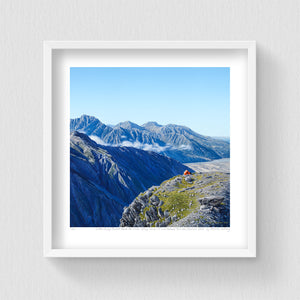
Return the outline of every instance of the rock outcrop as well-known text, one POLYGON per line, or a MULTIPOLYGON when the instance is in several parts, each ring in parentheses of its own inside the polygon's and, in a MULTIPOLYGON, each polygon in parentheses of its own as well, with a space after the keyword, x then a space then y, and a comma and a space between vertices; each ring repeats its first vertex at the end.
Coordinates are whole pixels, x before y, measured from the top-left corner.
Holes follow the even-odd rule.
POLYGON ((138 195, 132 203, 124 209, 120 224, 121 227, 165 227, 169 226, 174 227, 230 227, 230 173, 212 172, 207 173, 195 173, 191 175, 180 175, 165 181, 159 186, 153 186, 145 192, 138 195))

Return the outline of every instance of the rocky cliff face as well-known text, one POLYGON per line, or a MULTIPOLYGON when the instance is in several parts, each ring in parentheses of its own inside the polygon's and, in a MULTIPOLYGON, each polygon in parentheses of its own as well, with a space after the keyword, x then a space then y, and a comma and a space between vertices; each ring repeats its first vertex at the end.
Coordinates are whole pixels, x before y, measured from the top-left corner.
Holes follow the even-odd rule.
POLYGON ((159 186, 153 186, 145 192, 138 195, 132 203, 124 209, 120 226, 123 227, 230 227, 230 177, 229 173, 213 172, 195 173, 191 175, 179 175, 165 181, 159 186))
POLYGON ((113 130, 112 129, 111 127, 107 126, 101 122, 96 118, 92 116, 83 115, 79 118, 70 120, 70 128, 71 132, 74 131, 83 132, 88 135, 94 135, 101 136, 106 135, 113 130))
POLYGON ((187 167, 172 159, 153 152, 149 152, 134 148, 128 147, 113 147, 100 145, 91 140, 87 135, 75 131, 71 134, 70 141, 70 176, 71 218, 70 222, 71 226, 92 226, 99 227, 103 226, 110 227, 119 226, 124 206, 129 205, 138 194, 152 186, 157 185, 168 178, 183 172, 187 167))
POLYGON ((102 144, 121 145, 130 146, 146 150, 151 150, 185 163, 191 162, 208 161, 217 159, 230 157, 230 144, 227 140, 216 139, 198 134, 187 127, 171 124, 164 126, 160 125, 155 122, 149 122, 141 126, 128 121, 120 123, 113 127, 107 126, 94 117, 84 115, 79 118, 71 120, 70 125, 71 132, 75 130, 83 132, 90 136, 95 136, 100 139, 102 144))

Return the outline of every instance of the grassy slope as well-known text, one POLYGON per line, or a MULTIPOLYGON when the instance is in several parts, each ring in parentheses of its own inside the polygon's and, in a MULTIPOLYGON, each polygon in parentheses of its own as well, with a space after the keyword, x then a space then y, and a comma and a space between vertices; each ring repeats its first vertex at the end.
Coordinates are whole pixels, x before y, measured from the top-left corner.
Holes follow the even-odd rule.
MULTIPOLYGON (((189 183, 184 180, 184 176, 176 176, 170 179, 163 182, 160 187, 156 188, 153 194, 157 196, 164 202, 161 208, 164 213, 167 209, 172 217, 176 215, 179 220, 185 217, 199 209, 200 205, 198 199, 209 195, 204 191, 199 193, 192 189, 190 190, 184 190, 187 188, 193 187, 195 183, 204 179, 211 175, 211 173, 204 174, 200 174, 194 173, 193 176, 194 179, 193 182, 189 183), (183 182, 176 182, 176 190, 172 191, 167 191, 163 188, 167 183, 173 181, 176 177, 181 177, 183 182)), ((213 178, 206 183, 201 184, 200 187, 202 189, 209 187, 215 190, 221 188, 220 183, 220 179, 222 182, 222 173, 215 172, 213 178)), ((150 203, 140 214, 141 220, 144 220, 146 211, 150 209, 150 203)), ((159 222, 162 221, 166 218, 160 218, 159 222)), ((152 226, 155 227, 156 220, 152 226)))

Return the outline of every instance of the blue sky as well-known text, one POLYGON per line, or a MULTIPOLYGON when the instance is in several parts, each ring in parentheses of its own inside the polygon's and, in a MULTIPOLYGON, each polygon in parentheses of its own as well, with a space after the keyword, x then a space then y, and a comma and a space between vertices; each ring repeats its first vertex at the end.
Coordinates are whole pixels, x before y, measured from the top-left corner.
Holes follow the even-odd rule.
POLYGON ((79 117, 83 114, 91 115, 97 117, 102 123, 115 125, 120 122, 129 120, 140 125, 152 120, 164 125, 172 123, 187 126, 200 134, 212 136, 230 136, 230 68, 127 68, 101 68, 71 67, 70 72, 70 114, 71 118, 79 117))

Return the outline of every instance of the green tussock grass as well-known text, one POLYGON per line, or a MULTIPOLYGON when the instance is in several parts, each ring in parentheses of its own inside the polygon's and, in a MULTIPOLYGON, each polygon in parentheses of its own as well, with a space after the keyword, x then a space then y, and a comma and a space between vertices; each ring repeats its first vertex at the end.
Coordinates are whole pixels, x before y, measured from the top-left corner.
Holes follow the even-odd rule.
POLYGON ((177 190, 172 192, 166 193, 158 193, 157 195, 164 203, 161 207, 161 209, 165 212, 167 209, 169 212, 171 217, 175 215, 176 214, 179 220, 185 217, 194 211, 200 206, 199 201, 197 201, 199 194, 197 196, 192 196, 190 195, 192 194, 187 191, 180 193, 179 194, 177 190), (165 197, 161 195, 166 195, 166 197, 165 197), (192 203, 191 205, 190 207, 190 203, 192 203))
MULTIPOLYGON (((174 180, 177 176, 171 178, 165 181, 161 184, 160 188, 156 188, 153 193, 157 196, 164 202, 161 208, 164 213, 167 209, 171 217, 177 215, 177 221, 185 217, 199 209, 200 205, 198 199, 206 196, 205 192, 201 193, 196 193, 193 189, 180 192, 185 189, 194 185, 196 181, 201 181, 211 174, 200 174, 194 173, 193 176, 194 180, 190 183, 185 181, 183 177, 182 182, 176 182, 176 190, 171 192, 167 191, 163 192, 162 191, 167 183, 174 180)), ((217 179, 215 176, 209 183, 201 184, 200 188, 203 189, 210 186, 215 185, 214 189, 218 189, 222 187, 219 185, 220 179, 223 177, 222 173, 217 173, 217 179)), ((140 214, 141 220, 145 220, 145 214, 150 208, 148 205, 140 214)), ((165 218, 160 218, 158 221, 154 222, 152 226, 155 226, 156 222, 161 222, 165 220, 165 218)))

